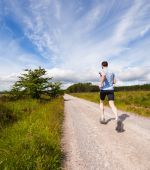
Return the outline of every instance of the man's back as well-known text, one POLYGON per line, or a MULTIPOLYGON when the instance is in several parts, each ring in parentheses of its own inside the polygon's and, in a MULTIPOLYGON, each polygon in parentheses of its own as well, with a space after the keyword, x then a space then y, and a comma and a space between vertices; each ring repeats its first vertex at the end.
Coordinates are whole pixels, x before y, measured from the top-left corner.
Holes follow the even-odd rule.
POLYGON ((103 69, 102 72, 103 75, 105 75, 105 79, 103 83, 103 87, 102 85, 101 90, 114 90, 113 83, 114 85, 114 73, 111 72, 107 69, 103 69))

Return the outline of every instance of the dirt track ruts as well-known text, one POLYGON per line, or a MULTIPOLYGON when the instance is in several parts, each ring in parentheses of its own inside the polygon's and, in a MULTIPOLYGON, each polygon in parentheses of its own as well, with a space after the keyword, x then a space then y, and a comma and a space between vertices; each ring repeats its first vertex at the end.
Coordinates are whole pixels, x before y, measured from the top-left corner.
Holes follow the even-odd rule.
POLYGON ((122 121, 122 125, 119 131, 115 130, 117 125, 114 119, 113 120, 114 116, 109 108, 106 107, 106 112, 105 112, 108 124, 104 125, 99 123, 100 112, 98 104, 74 97, 66 94, 64 97, 65 103, 65 118, 64 122, 63 131, 62 146, 64 154, 64 160, 63 169, 70 170, 150 170, 150 119, 145 118, 138 116, 125 112, 119 111, 119 114, 122 121))

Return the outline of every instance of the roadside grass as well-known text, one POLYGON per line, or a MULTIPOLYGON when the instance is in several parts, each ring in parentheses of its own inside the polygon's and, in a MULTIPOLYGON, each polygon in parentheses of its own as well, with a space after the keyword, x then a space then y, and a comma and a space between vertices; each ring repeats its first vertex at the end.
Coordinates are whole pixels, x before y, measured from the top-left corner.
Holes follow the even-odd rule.
MULTIPOLYGON (((148 117, 150 117, 150 91, 126 91, 128 92, 122 91, 124 92, 115 92, 115 103, 118 108, 123 110, 126 111, 133 112, 133 113, 148 117)), ((100 98, 99 97, 99 93, 95 92, 97 93, 69 93, 72 95, 78 97, 94 102, 99 103, 100 98)), ((108 101, 105 101, 105 104, 108 105, 108 101)))
POLYGON ((61 169, 61 132, 63 117, 63 112, 64 106, 63 101, 63 97, 59 97, 50 101, 44 101, 42 102, 38 100, 29 99, 25 99, 14 101, 0 102, 0 114, 1 118, 0 127, 0 169, 9 170, 54 170, 61 169))

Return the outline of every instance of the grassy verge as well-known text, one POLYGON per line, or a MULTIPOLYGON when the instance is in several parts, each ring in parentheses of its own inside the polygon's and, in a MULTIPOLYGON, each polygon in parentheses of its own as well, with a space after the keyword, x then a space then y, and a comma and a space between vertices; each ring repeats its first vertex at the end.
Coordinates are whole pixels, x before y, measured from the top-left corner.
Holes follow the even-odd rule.
POLYGON ((50 170, 48 169, 55 170, 60 169, 61 163, 61 149, 60 145, 61 129, 63 117, 63 99, 64 98, 60 97, 51 101, 41 102, 37 100, 28 99, 30 100, 25 99, 18 101, 0 102, 0 113, 1 119, 0 126, 1 124, 0 135, 0 169, 15 170, 17 169, 20 170, 32 169, 37 170, 50 170))
MULTIPOLYGON (((150 91, 130 91, 126 92, 115 92, 115 102, 118 108, 123 110, 126 111, 133 112, 140 115, 150 117, 150 91)), ((71 95, 78 97, 83 98, 90 101, 94 102, 99 103, 99 93, 72 93, 71 95)), ((105 101, 105 104, 107 104, 109 103, 105 101)))

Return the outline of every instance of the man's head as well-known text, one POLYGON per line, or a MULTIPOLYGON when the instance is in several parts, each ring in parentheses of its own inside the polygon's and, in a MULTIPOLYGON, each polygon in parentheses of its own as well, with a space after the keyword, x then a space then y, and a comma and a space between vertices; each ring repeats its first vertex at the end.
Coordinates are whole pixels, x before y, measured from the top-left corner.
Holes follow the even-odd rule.
POLYGON ((102 68, 107 67, 108 67, 108 62, 106 61, 104 61, 102 63, 101 62, 102 68))

